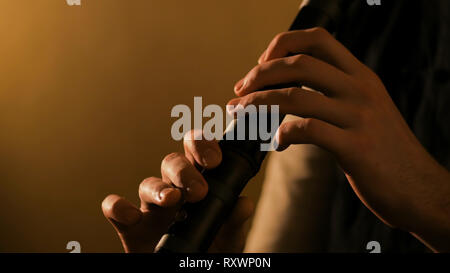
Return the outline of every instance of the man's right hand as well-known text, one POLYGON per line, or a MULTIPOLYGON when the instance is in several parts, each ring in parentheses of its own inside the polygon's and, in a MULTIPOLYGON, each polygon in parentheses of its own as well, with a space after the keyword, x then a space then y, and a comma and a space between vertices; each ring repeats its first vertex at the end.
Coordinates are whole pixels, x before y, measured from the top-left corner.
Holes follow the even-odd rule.
MULTIPOLYGON (((125 252, 153 252, 159 240, 166 231, 171 223, 178 217, 183 217, 179 210, 183 202, 198 202, 206 196, 208 189, 208 185, 198 169, 203 168, 215 168, 220 164, 222 157, 221 151, 216 141, 194 140, 194 131, 190 131, 184 139, 184 146, 185 154, 173 153, 166 156, 163 160, 161 166, 161 177, 151 177, 144 180, 139 187, 139 195, 141 202, 140 209, 120 196, 113 194, 106 197, 102 204, 102 209, 105 216, 111 223, 119 235, 125 252)), ((240 197, 230 217, 220 230, 218 235, 209 251, 232 252, 242 251, 245 243, 245 233, 244 224, 253 212, 253 204, 248 198, 240 197)))

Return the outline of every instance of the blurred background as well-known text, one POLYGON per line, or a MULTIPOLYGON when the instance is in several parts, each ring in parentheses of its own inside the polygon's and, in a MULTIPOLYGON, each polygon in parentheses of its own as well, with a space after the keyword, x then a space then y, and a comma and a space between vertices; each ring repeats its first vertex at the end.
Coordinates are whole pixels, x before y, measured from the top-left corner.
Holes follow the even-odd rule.
MULTIPOLYGON (((117 193, 138 204, 137 187, 145 177, 160 175, 160 162, 167 153, 182 150, 182 144, 170 138, 170 128, 175 119, 170 117, 171 108, 180 103, 193 107, 193 96, 203 96, 203 104, 218 104, 223 106, 233 95, 233 85, 253 66, 273 36, 287 29, 297 12, 300 0, 271 1, 267 0, 227 1, 81 0, 82 6, 68 6, 65 0, 0 0, 0 248, 0 252, 68 252, 65 245, 70 241, 80 241, 82 252, 121 252, 122 248, 115 233, 101 212, 100 204, 107 194, 117 193)), ((262 172, 247 186, 245 193, 256 202, 263 177, 262 172)))

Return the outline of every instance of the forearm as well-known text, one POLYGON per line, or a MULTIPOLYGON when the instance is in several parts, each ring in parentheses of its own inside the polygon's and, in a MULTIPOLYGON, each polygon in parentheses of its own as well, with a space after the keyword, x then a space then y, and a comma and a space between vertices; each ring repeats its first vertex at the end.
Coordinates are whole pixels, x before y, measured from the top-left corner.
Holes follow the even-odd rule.
POLYGON ((414 206, 413 212, 409 218, 406 229, 430 248, 434 251, 439 252, 450 252, 450 173, 444 168, 437 163, 433 161, 433 166, 421 177, 422 181, 427 187, 426 191, 417 192, 413 202, 414 206))
POLYGON ((281 151, 294 144, 314 144, 333 154, 344 172, 351 187, 361 202, 386 224, 411 232, 436 251, 449 250, 449 224, 448 199, 450 195, 448 172, 438 165, 423 148, 409 127, 380 78, 370 69, 363 64, 329 33, 321 27, 278 34, 272 41, 259 59, 257 65, 244 76, 235 86, 235 92, 239 97, 228 102, 229 105, 239 105, 244 108, 248 106, 278 105, 281 113, 295 115, 303 118, 281 124, 275 137, 278 145, 277 150, 281 151), (276 86, 282 83, 296 83, 320 92, 313 92, 309 89, 295 87, 269 90, 264 87, 276 86), (263 88, 265 92, 257 92, 263 88))

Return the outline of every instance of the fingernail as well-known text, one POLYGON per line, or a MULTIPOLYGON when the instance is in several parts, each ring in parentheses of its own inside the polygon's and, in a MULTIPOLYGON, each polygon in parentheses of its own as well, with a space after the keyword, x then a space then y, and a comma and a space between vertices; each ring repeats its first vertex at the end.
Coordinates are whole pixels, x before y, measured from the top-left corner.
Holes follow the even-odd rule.
POLYGON ((247 78, 245 78, 241 80, 236 84, 235 88, 235 92, 237 93, 242 91, 246 86, 248 81, 247 82, 247 78))
POLYGON ((264 58, 265 58, 266 53, 266 49, 260 56, 258 59, 258 64, 261 64, 262 63, 264 58))
POLYGON ((260 56, 257 62, 259 64, 261 64, 263 61, 265 54, 264 54, 260 56))
POLYGON ((242 85, 240 90, 238 91, 243 91, 246 87, 248 83, 248 79, 246 78, 245 78, 242 85))
POLYGON ((159 197, 158 195, 160 201, 164 200, 174 189, 172 188, 166 188, 162 189, 159 193, 159 197))
POLYGON ((160 191, 160 199, 161 203, 160 205, 164 207, 168 207, 176 205, 182 198, 182 191, 176 188, 166 188, 160 191))
POLYGON ((215 150, 209 148, 204 152, 202 154, 202 161, 203 167, 207 167, 211 165, 214 165, 218 159, 219 155, 218 154, 215 150))
POLYGON ((242 88, 243 82, 244 80, 242 79, 238 81, 235 86, 234 89, 235 92, 240 92, 238 91, 242 88))
POLYGON ((272 142, 271 145, 272 145, 272 149, 275 151, 278 151, 279 147, 279 144, 278 133, 276 133, 275 137, 272 142))
POLYGON ((277 131, 276 131, 272 146, 276 152, 277 151, 280 152, 286 149, 288 146, 285 145, 283 146, 280 145, 280 131, 278 128, 277 131))
POLYGON ((279 137, 280 132, 279 128, 278 128, 275 134, 274 141, 274 142, 273 146, 276 151, 279 151, 280 147, 280 138, 279 140, 280 135, 279 137))

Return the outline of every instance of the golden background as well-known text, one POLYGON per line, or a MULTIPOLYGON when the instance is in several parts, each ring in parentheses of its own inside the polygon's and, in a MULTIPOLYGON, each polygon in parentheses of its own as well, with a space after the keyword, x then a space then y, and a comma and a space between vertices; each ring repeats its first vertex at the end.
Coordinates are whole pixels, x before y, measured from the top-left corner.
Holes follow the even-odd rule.
MULTIPOLYGON (((203 96, 203 104, 225 104, 233 95, 233 85, 252 67, 275 33, 286 30, 296 14, 300 0, 272 1, 265 0, 229 1, 82 0, 82 6, 68 6, 65 0, 0 0, 0 252, 69 252, 65 249, 68 241, 80 241, 82 252, 111 252, 122 251, 119 241, 100 209, 101 202, 108 193, 117 193, 136 203, 138 185, 147 176, 159 176, 161 159, 170 152, 182 150, 182 144, 170 138, 170 129, 174 119, 169 116, 173 105, 186 104, 193 107, 193 96, 203 96)), ((258 196, 262 174, 250 183, 244 192, 256 201, 258 196)))

